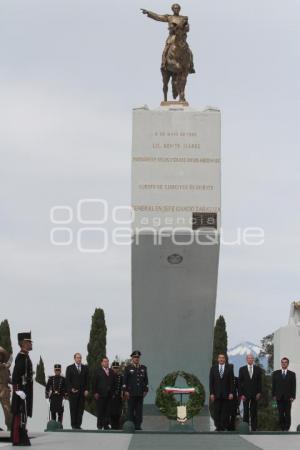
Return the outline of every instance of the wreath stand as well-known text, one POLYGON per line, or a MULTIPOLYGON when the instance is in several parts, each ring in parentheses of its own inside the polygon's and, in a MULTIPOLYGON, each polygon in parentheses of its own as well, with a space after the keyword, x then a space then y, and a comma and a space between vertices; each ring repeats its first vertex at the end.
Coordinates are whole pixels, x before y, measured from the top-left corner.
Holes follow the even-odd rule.
POLYGON ((190 387, 188 388, 184 387, 172 386, 167 386, 162 389, 166 394, 179 396, 180 400, 180 404, 177 408, 177 416, 176 423, 172 424, 173 421, 170 418, 170 429, 181 431, 183 426, 187 432, 189 427, 189 431, 193 431, 194 427, 193 426, 193 417, 191 417, 191 426, 188 425, 187 408, 186 406, 187 402, 183 403, 183 396, 190 396, 191 394, 195 394, 196 391, 194 387, 190 387))
POLYGON ((169 374, 164 377, 157 390, 156 401, 156 405, 164 416, 165 415, 170 421, 170 431, 179 432, 194 432, 193 421, 193 417, 198 415, 204 403, 205 397, 204 387, 196 376, 182 371, 178 371, 169 374), (178 376, 183 377, 188 385, 184 387, 175 386, 176 380, 178 376), (185 400, 187 395, 189 398, 185 400))

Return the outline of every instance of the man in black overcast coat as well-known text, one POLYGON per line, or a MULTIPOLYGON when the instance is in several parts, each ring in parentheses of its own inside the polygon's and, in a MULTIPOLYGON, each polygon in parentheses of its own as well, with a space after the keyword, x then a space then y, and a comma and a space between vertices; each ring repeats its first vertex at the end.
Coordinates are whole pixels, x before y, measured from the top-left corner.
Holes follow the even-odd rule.
POLYGON ((212 366, 209 377, 210 393, 210 399, 213 403, 214 415, 214 420, 216 428, 216 431, 225 431, 228 427, 229 423, 230 403, 233 399, 234 385, 234 374, 232 365, 226 363, 226 356, 223 354, 218 354, 218 363, 212 366))
POLYGON ((251 430, 256 432, 257 428, 257 405, 258 401, 261 397, 262 389, 262 372, 260 367, 254 364, 254 357, 252 354, 248 354, 246 358, 247 364, 239 369, 239 394, 243 403, 244 415, 243 420, 249 424, 249 415, 251 420, 251 430))
POLYGON ((85 398, 87 397, 88 393, 89 376, 88 371, 88 367, 82 364, 82 357, 80 353, 76 353, 74 356, 74 364, 67 367, 66 374, 66 386, 68 394, 70 410, 71 420, 71 425, 73 429, 81 429, 82 420, 84 409, 85 398))
POLYGON ((109 361, 106 356, 102 358, 100 363, 101 365, 96 372, 95 376, 94 395, 95 399, 97 403, 97 429, 109 429, 110 425, 110 405, 115 382, 115 374, 113 370, 109 368, 109 361))
POLYGON ((296 376, 295 372, 288 370, 289 363, 289 359, 285 357, 281 359, 281 369, 274 371, 272 375, 272 393, 273 399, 277 401, 277 405, 278 409, 280 426, 283 431, 287 431, 290 429, 291 421, 291 406, 296 397, 296 376))

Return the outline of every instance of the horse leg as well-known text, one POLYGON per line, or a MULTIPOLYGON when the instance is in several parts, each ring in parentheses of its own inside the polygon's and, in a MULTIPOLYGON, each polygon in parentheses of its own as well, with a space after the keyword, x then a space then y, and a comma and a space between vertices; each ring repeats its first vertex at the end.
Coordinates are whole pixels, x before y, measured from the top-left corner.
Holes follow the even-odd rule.
POLYGON ((178 84, 178 74, 175 74, 175 72, 172 76, 172 89, 173 99, 175 100, 177 97, 179 93, 178 84))
POLYGON ((164 101, 167 102, 168 85, 171 75, 167 70, 162 69, 161 71, 163 80, 163 87, 164 101))
POLYGON ((185 99, 185 90, 187 79, 187 73, 186 75, 185 73, 180 75, 179 88, 179 101, 183 102, 187 101, 185 99))

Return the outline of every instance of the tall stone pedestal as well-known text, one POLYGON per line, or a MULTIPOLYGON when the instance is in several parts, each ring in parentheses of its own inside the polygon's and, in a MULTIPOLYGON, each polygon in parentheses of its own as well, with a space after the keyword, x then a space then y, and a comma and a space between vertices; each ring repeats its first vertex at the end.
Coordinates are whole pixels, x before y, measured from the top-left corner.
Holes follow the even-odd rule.
POLYGON ((297 399, 293 402, 291 415, 292 419, 290 431, 296 431, 298 425, 300 425, 300 400, 299 402, 300 390, 300 305, 295 307, 295 303, 291 303, 291 307, 290 316, 288 325, 280 328, 274 333, 274 369, 276 370, 281 368, 280 360, 284 357, 288 357, 290 361, 289 370, 295 371, 297 382, 296 393, 297 399))
POLYGON ((132 204, 135 215, 133 227, 134 239, 132 246, 132 347, 142 351, 143 362, 148 366, 150 391, 144 402, 151 404, 155 401, 156 390, 164 376, 172 371, 183 370, 198 376, 208 393, 208 374, 211 363, 218 271, 220 214, 220 111, 211 109, 201 111, 187 107, 161 107, 154 110, 143 108, 133 110, 132 187, 132 204))

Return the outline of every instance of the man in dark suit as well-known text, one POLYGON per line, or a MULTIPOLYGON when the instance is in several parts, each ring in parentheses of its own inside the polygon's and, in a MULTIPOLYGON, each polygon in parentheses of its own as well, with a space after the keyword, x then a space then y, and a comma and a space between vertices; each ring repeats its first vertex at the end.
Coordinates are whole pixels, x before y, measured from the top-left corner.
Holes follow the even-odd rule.
POLYGON ((80 353, 76 353, 74 356, 74 364, 67 367, 66 374, 66 386, 69 400, 71 420, 71 425, 73 429, 81 429, 82 419, 84 408, 85 399, 88 394, 88 385, 89 381, 88 368, 87 366, 82 364, 82 357, 80 353))
POLYGON ((114 388, 115 380, 115 374, 113 370, 109 368, 109 359, 105 356, 100 361, 101 365, 96 372, 95 377, 94 392, 94 396, 97 403, 97 428, 106 430, 110 428, 110 404, 112 396, 112 392, 114 388))
POLYGON ((226 356, 223 354, 219 354, 217 359, 218 363, 212 366, 209 377, 210 393, 210 399, 213 403, 214 413, 214 420, 216 428, 216 431, 224 431, 228 428, 230 405, 230 401, 233 401, 234 383, 234 374, 232 365, 226 363, 226 356))
POLYGON ((278 409, 280 426, 283 431, 287 431, 290 429, 291 421, 291 406, 296 397, 296 376, 295 372, 288 370, 289 363, 289 359, 285 357, 281 359, 281 369, 274 371, 272 375, 272 393, 273 399, 277 401, 277 405, 278 409))
POLYGON ((254 357, 252 354, 248 354, 246 358, 247 365, 240 368, 239 373, 239 394, 243 403, 243 408, 244 412, 243 421, 249 423, 249 415, 251 420, 251 430, 256 432, 257 428, 257 407, 258 401, 261 397, 262 389, 262 373, 261 368, 254 364, 254 357))

